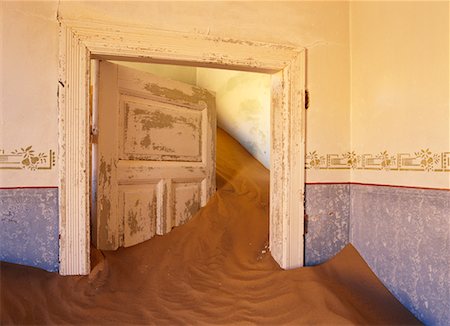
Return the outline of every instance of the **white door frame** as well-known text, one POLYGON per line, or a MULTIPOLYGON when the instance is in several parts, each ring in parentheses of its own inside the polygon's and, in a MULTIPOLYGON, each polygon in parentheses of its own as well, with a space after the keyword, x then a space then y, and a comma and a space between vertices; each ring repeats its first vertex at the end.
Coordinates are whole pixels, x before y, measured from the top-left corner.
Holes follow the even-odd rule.
POLYGON ((284 45, 245 41, 202 35, 154 30, 145 28, 95 22, 86 22, 62 20, 60 30, 60 45, 58 103, 59 111, 59 197, 60 275, 81 275, 90 273, 90 228, 89 224, 90 190, 90 125, 89 92, 90 58, 123 59, 148 62, 180 64, 268 73, 272 76, 270 203, 269 243, 271 254, 283 269, 303 266, 304 248, 303 225, 305 130, 304 100, 305 96, 305 49, 284 45))

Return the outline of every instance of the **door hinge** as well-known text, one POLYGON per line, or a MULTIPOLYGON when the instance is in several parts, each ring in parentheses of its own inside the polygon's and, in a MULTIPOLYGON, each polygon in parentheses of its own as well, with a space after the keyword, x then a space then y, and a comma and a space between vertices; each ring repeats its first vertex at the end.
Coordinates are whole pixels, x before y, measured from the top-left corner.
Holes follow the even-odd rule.
POLYGON ((92 126, 91 129, 90 135, 90 139, 92 144, 97 144, 98 142, 98 130, 97 128, 92 126))
POLYGON ((309 216, 306 214, 304 214, 304 234, 305 236, 308 232, 309 220, 309 216))
POLYGON ((308 109, 309 108, 310 100, 309 90, 305 90, 305 109, 308 109))

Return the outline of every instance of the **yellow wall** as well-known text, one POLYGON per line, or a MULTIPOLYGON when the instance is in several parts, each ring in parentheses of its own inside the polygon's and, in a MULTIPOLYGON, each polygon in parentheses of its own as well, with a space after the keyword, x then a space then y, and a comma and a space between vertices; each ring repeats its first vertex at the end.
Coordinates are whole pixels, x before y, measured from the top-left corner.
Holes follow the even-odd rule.
MULTIPOLYGON (((36 154, 48 155, 50 150, 54 151, 58 148, 57 127, 57 80, 58 58, 58 29, 57 16, 69 19, 99 20, 145 26, 152 28, 259 41, 280 43, 306 47, 308 51, 308 82, 312 97, 310 110, 308 114, 308 149, 324 152, 343 152, 349 149, 349 35, 348 31, 349 7, 347 2, 132 2, 88 2, 49 1, 45 2, 0 2, 4 10, 1 21, 3 30, 1 38, 3 44, 2 55, 2 144, 1 163, 13 150, 32 146, 36 154)), ((40 169, 0 170, 0 186, 58 185, 57 165, 48 170, 40 169)), ((308 171, 308 181, 349 181, 349 171, 312 171, 308 171)), ((22 159, 11 157, 20 168, 22 159)), ((48 161, 37 167, 46 168, 48 161)))
POLYGON ((259 161, 268 168, 270 167, 270 108, 271 104, 270 97, 271 82, 270 75, 264 74, 204 68, 197 68, 197 85, 208 89, 214 91, 216 95, 217 117, 218 126, 224 129, 237 140, 259 161))
POLYGON ((58 148, 57 135, 57 93, 58 41, 56 14, 57 2, 34 3, 16 2, 0 2, 2 10, 0 21, 2 33, 0 37, 1 47, 1 82, 0 101, 1 109, 0 132, 0 187, 19 186, 52 186, 57 185, 58 176, 56 167, 55 152, 58 148))
POLYGON ((442 172, 442 162, 450 159, 445 153, 450 152, 449 103, 449 4, 444 2, 253 2, 133 2, 66 2, 48 1, 44 2, 1 2, 2 13, 1 22, 1 83, 0 186, 58 185, 57 162, 53 162, 53 156, 58 147, 57 128, 58 10, 58 16, 68 19, 91 19, 146 26, 153 28, 303 46, 308 50, 307 81, 311 96, 311 106, 307 113, 307 182, 358 182, 450 188, 449 172, 442 172), (432 164, 427 163, 431 155, 432 164))
POLYGON ((357 163, 358 168, 352 170, 352 182, 358 182, 444 188, 450 188, 450 156, 449 63, 449 2, 351 2, 351 21, 351 127, 352 151, 361 158, 365 153, 376 160, 372 162, 367 161, 363 170, 364 161, 357 163), (385 170, 369 170, 368 167, 380 167, 384 151, 390 161, 385 170))

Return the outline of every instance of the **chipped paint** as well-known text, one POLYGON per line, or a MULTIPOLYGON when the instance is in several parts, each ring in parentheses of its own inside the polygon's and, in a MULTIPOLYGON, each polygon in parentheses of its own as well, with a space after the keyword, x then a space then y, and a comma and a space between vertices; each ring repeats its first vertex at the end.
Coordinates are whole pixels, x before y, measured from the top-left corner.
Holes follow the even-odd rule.
POLYGON ((210 93, 207 90, 196 87, 192 87, 192 94, 188 94, 177 89, 171 89, 164 87, 158 86, 157 84, 149 83, 144 86, 145 89, 155 95, 160 97, 177 101, 188 104, 194 104, 205 103, 205 99, 210 97, 206 95, 210 93))
POLYGON ((185 183, 179 183, 174 186, 174 190, 176 194, 174 203, 173 207, 175 216, 175 225, 177 226, 185 223, 193 217, 201 207, 200 203, 200 199, 201 187, 200 183, 194 182, 185 183))
MULTIPOLYGON (((103 191, 97 206, 98 208, 97 216, 98 220, 97 222, 99 227, 97 237, 99 243, 103 243, 105 245, 103 249, 112 249, 114 246, 114 239, 110 235, 108 224, 109 217, 111 213, 111 203, 108 196, 103 191)), ((111 171, 112 169, 111 164, 107 164, 103 155, 100 160, 99 171, 99 189, 101 190, 108 189, 111 185, 111 171)))
POLYGON ((184 218, 181 223, 185 223, 186 221, 196 214, 200 207, 198 200, 195 196, 194 197, 185 203, 185 208, 183 213, 184 217, 184 218))
POLYGON ((158 189, 157 185, 153 183, 149 183, 145 184, 135 184, 119 185, 119 209, 121 213, 119 217, 123 223, 124 227, 120 234, 123 238, 122 246, 127 247, 132 246, 152 238, 155 234, 156 222, 156 207, 157 203, 156 200, 158 189))
POLYGON ((162 206, 164 210, 162 212, 161 216, 159 216, 159 219, 162 226, 162 234, 164 234, 170 231, 172 227, 171 219, 172 220, 171 212, 169 212, 169 206, 171 206, 168 201, 168 195, 169 197, 167 184, 165 181, 163 184, 162 192, 163 190, 162 197, 162 206))
POLYGON ((150 231, 152 238, 156 233, 156 229, 157 209, 157 198, 155 194, 152 199, 148 204, 147 210, 148 216, 149 221, 151 221, 150 226, 150 231))
POLYGON ((103 244, 102 249, 106 250, 110 249, 115 249, 115 237, 110 234, 108 221, 111 213, 111 202, 106 196, 102 196, 100 200, 98 206, 101 214, 97 214, 98 218, 99 218, 98 225, 99 223, 98 241, 103 244))
MULTIPOLYGON (((162 145, 158 145, 154 143, 152 143, 152 148, 157 151, 168 153, 174 153, 175 151, 175 150, 166 146, 162 145)), ((178 155, 172 155, 171 157, 175 159, 176 160, 180 160, 180 156, 178 155)))
POLYGON ((102 185, 104 187, 108 185, 109 187, 111 184, 111 171, 112 169, 111 164, 107 164, 104 157, 101 157, 100 161, 99 172, 99 179, 100 185, 102 185))
MULTIPOLYGON (((138 213, 135 211, 129 210, 131 211, 128 211, 127 221, 129 229, 130 235, 133 235, 143 230, 143 229, 142 225, 139 224, 137 216, 138 216, 138 213)), ((136 207, 138 204, 138 200, 136 203, 136 207)))
POLYGON ((128 130, 127 126, 129 126, 130 107, 130 104, 126 102, 125 104, 124 121, 124 138, 127 138, 127 130, 128 130))
POLYGON ((201 111, 172 105, 173 104, 165 104, 161 107, 153 102, 148 105, 131 102, 127 102, 125 106, 129 108, 123 112, 129 116, 120 119, 126 121, 120 132, 124 137, 122 145, 122 156, 130 160, 156 160, 161 161, 167 159, 173 161, 188 161, 197 162, 202 160, 202 121, 203 117, 201 111))
POLYGON ((196 131, 200 128, 198 122, 192 119, 188 119, 183 116, 175 116, 164 113, 158 110, 152 111, 147 111, 138 109, 134 109, 134 114, 137 116, 141 115, 144 117, 137 117, 142 125, 142 131, 149 131, 153 129, 160 129, 169 128, 171 129, 175 127, 175 124, 180 123, 190 127, 192 131, 196 131))
MULTIPOLYGON (((144 147, 147 148, 151 145, 153 144, 151 140, 149 135, 148 134, 141 140, 140 144, 144 147)), ((135 145, 138 145, 136 144, 138 143, 134 142, 135 145)))

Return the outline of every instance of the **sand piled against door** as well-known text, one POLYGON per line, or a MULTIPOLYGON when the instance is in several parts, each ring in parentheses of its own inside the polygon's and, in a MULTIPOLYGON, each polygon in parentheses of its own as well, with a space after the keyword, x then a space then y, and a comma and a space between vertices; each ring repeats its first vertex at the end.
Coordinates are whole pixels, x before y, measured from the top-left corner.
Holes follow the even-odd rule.
POLYGON ((269 172, 223 131, 219 130, 217 164, 218 191, 210 202, 188 223, 175 229, 165 237, 158 236, 142 244, 112 252, 92 251, 93 270, 89 276, 65 277, 33 268, 5 263, 1 263, 1 324, 61 324, 65 323, 90 324, 225 324, 248 323, 276 325, 283 324, 336 324, 340 323, 373 324, 418 324, 417 320, 386 290, 352 246, 348 246, 332 260, 322 265, 287 271, 281 270, 271 257, 267 249, 268 233, 268 200, 269 172))

